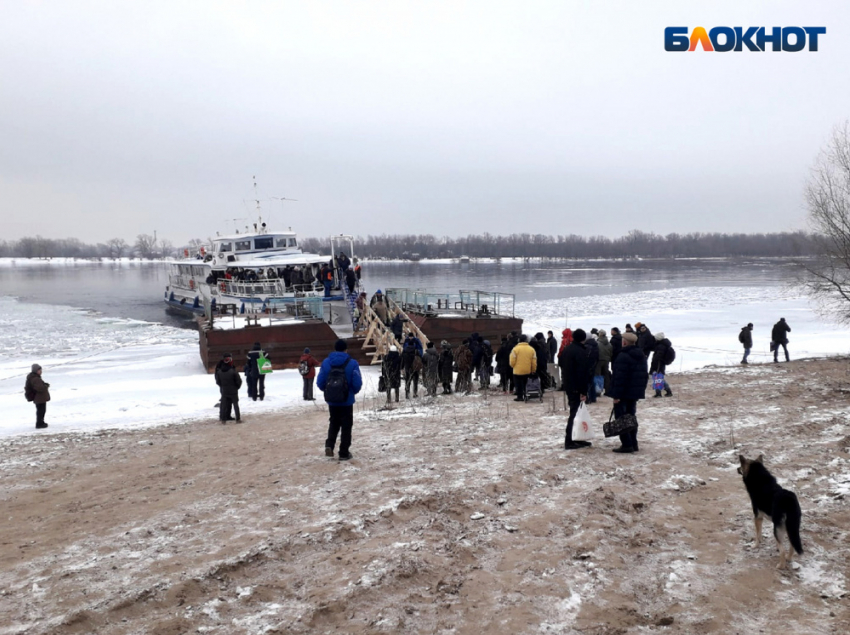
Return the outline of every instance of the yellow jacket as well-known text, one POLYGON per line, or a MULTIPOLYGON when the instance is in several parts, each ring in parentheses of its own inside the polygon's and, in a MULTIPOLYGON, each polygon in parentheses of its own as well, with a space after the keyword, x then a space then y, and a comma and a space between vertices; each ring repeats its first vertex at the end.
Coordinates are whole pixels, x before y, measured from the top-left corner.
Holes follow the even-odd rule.
POLYGON ((515 346, 510 355, 510 365, 515 375, 529 375, 535 372, 537 368, 537 355, 535 350, 527 342, 520 342, 515 346))

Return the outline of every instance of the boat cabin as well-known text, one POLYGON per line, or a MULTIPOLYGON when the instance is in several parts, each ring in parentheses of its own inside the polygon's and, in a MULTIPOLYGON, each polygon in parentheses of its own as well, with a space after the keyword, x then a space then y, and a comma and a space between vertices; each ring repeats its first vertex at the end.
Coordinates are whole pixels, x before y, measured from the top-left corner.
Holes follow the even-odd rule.
POLYGON ((270 234, 239 234, 227 236, 218 236, 213 239, 212 248, 212 265, 214 269, 224 269, 233 263, 254 259, 261 255, 286 255, 302 253, 297 241, 297 237, 294 231, 270 234))

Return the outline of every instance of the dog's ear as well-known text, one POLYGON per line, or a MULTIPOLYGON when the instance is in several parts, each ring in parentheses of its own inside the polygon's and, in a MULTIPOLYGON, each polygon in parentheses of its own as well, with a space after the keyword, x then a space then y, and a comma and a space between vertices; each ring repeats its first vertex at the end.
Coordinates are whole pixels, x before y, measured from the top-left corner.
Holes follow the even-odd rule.
POLYGON ((763 464, 763 458, 764 458, 763 454, 761 454, 753 461, 758 463, 763 464))
POLYGON ((747 460, 743 455, 739 455, 739 459, 741 466, 745 466, 747 462, 747 460))

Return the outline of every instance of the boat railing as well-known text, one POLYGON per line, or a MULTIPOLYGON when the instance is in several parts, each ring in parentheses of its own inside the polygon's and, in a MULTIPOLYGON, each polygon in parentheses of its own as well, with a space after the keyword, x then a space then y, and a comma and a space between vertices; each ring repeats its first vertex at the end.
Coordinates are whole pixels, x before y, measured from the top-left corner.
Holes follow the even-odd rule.
POLYGON ((444 293, 436 293, 423 290, 400 288, 388 288, 386 292, 387 297, 391 299, 405 312, 411 312, 427 315, 450 315, 454 314, 465 317, 513 317, 515 308, 515 295, 496 292, 473 290, 461 290, 458 294, 444 293))
POLYGON ((283 296, 285 294, 294 294, 296 298, 301 294, 320 291, 314 285, 308 283, 286 287, 283 280, 279 279, 272 281, 237 281, 220 279, 218 282, 219 291, 224 294, 245 297, 283 296))

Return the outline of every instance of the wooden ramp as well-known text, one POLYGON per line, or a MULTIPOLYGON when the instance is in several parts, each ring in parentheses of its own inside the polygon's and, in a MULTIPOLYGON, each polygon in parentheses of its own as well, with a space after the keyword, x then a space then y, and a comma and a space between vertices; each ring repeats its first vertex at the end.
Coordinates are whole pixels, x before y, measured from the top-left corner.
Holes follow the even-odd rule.
MULTIPOLYGON (((389 326, 385 324, 370 306, 366 305, 364 310, 361 314, 356 335, 363 338, 362 349, 366 356, 370 357, 372 365, 381 364, 385 356, 389 351, 390 346, 395 345, 400 353, 402 345, 398 342, 389 326)), ((407 333, 412 333, 422 342, 423 348, 427 346, 429 340, 422 331, 392 299, 385 298, 388 308, 388 318, 390 322, 396 315, 400 315, 403 320, 403 331, 405 337, 407 333)))

